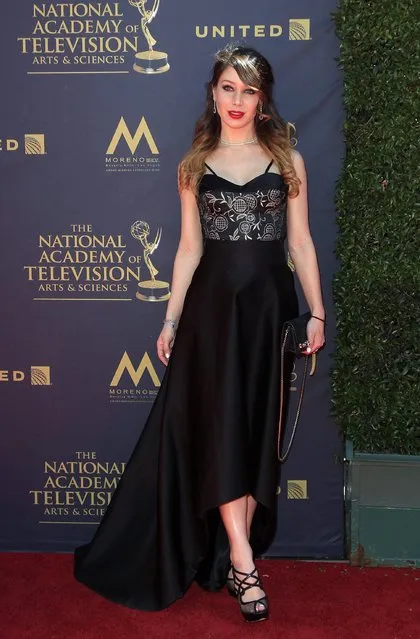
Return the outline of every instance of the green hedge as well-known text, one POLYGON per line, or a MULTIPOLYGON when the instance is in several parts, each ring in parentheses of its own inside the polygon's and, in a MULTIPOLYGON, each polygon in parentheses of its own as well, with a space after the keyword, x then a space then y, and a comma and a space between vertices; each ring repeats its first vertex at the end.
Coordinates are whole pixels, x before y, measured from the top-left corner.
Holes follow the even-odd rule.
POLYGON ((419 40, 417 2, 409 0, 342 0, 338 9, 333 15, 340 44, 339 64, 344 74, 344 89, 346 157, 335 191, 338 214, 338 238, 336 251, 340 266, 332 285, 337 316, 337 342, 332 377, 334 414, 341 430, 359 452, 420 454, 419 421, 420 387, 419 368, 419 330, 420 250, 418 238, 418 180, 419 100, 417 75, 419 67, 419 40))

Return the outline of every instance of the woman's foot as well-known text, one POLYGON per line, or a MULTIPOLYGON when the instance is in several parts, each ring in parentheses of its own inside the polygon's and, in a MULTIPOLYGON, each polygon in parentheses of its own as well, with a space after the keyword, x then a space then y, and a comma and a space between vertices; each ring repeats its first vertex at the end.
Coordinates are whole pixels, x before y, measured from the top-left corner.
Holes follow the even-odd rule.
MULTIPOLYGON (((244 603, 255 601, 265 597, 265 593, 258 583, 260 583, 253 559, 251 548, 248 543, 248 548, 243 549, 240 554, 231 554, 231 560, 233 568, 237 573, 235 579, 235 574, 231 569, 227 575, 232 577, 232 586, 238 595, 238 580, 244 580, 241 586, 242 590, 241 601, 244 603), (248 576, 245 580, 245 575, 250 575, 248 576)), ((264 602, 260 602, 255 605, 256 612, 264 612, 265 608, 264 602)))
POLYGON ((234 585, 237 591, 241 611, 245 620, 249 622, 254 622, 268 619, 268 601, 267 597, 262 589, 262 585, 256 567, 248 573, 240 571, 233 565, 233 571, 234 585), (259 590, 263 595, 246 599, 249 592, 259 590))

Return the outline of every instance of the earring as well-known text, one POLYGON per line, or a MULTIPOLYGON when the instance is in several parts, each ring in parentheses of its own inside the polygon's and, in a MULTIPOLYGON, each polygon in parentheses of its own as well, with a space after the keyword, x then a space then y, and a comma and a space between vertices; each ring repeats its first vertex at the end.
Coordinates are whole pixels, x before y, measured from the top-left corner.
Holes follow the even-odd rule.
POLYGON ((258 117, 260 121, 264 119, 263 108, 262 103, 259 103, 259 113, 258 117))
POLYGON ((213 112, 215 115, 217 111, 216 106, 216 102, 213 98, 213 112))

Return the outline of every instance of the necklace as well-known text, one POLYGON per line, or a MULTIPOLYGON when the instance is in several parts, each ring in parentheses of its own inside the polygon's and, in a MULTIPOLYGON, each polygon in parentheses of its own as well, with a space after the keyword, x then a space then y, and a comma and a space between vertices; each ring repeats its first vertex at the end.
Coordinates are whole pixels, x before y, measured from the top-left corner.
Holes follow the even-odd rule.
POLYGON ((222 138, 220 138, 220 144, 226 146, 238 146, 250 144, 257 142, 257 138, 256 135, 253 139, 246 140, 239 142, 230 142, 222 138))

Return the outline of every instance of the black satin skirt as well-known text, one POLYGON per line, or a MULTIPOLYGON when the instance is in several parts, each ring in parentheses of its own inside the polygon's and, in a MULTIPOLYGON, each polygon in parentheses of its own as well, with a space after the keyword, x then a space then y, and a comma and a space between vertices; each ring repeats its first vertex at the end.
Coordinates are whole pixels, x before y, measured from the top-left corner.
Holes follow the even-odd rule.
POLYGON ((146 423, 103 518, 91 542, 75 549, 75 578, 108 599, 139 610, 158 610, 166 607, 182 596, 194 579, 205 589, 216 591, 225 585, 229 561, 229 545, 218 507, 249 493, 258 501, 251 532, 251 544, 256 555, 264 553, 272 542, 276 526, 277 455, 276 447, 280 405, 280 341, 282 322, 298 315, 298 303, 292 274, 286 262, 282 241, 228 241, 206 240, 204 252, 187 291, 171 355, 146 423))

